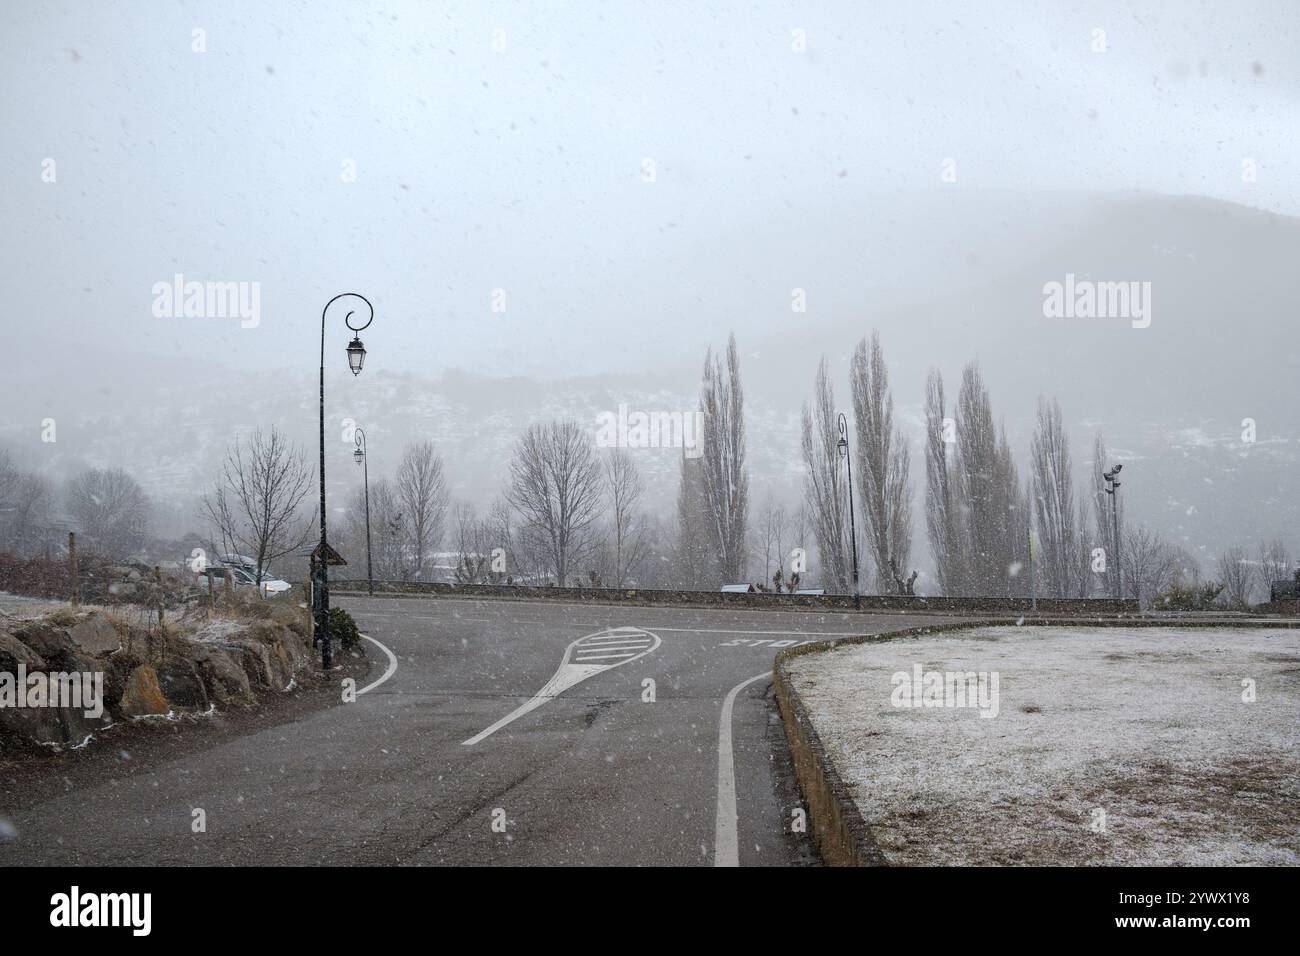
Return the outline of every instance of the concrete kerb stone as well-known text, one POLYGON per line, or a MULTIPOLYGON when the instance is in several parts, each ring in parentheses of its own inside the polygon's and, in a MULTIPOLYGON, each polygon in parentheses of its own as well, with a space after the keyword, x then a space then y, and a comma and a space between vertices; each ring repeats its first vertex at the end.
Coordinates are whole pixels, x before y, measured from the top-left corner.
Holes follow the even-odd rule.
POLYGON ((980 628, 1028 626, 1151 627, 1227 627, 1300 628, 1298 619, 1231 619, 1217 620, 1045 618, 1012 621, 1004 619, 974 620, 906 628, 881 633, 821 641, 784 649, 774 659, 773 684, 797 779, 807 806, 811 834, 825 864, 833 866, 889 866, 868 824, 832 762, 789 675, 787 664, 802 655, 827 652, 843 646, 883 642, 980 628))

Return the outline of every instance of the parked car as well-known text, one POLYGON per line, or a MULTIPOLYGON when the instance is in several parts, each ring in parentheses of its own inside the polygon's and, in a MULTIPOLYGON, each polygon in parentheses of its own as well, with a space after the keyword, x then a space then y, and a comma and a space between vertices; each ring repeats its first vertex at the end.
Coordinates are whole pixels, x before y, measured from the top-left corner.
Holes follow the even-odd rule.
MULTIPOLYGON (((256 586, 256 567, 250 568, 245 566, 220 563, 215 563, 208 566, 205 571, 195 573, 196 583, 206 586, 207 575, 211 574, 218 586, 224 587, 224 582, 227 574, 231 575, 231 584, 235 588, 256 586)), ((291 590, 292 584, 274 577, 268 569, 264 569, 261 584, 261 591, 267 595, 282 593, 291 590)))

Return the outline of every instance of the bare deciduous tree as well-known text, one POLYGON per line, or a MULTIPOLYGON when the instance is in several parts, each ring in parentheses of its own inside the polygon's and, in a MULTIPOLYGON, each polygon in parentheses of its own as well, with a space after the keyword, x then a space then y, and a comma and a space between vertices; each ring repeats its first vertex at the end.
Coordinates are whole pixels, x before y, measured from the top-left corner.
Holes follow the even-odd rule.
POLYGON ((1027 544, 1027 512, 1021 499, 1021 490, 1005 433, 995 428, 988 393, 974 363, 965 366, 959 392, 956 425, 958 475, 970 581, 975 595, 1003 596, 1013 592, 1014 567, 1021 565, 1027 544))
POLYGON ((260 585, 265 570, 273 560, 303 546, 312 530, 314 520, 299 513, 302 503, 312 489, 313 470, 300 450, 294 447, 283 434, 273 427, 268 434, 258 431, 235 442, 228 450, 223 464, 221 484, 203 498, 203 509, 224 550, 253 558, 256 564, 256 580, 260 585))
POLYGON ((406 447, 396 477, 396 498, 402 514, 405 533, 405 559, 402 577, 406 580, 420 580, 425 571, 425 564, 431 552, 436 551, 442 539, 448 500, 448 495, 441 456, 436 455, 431 442, 425 441, 406 447))
POLYGON ((818 368, 811 407, 805 402, 802 412, 802 449, 805 467, 806 497, 819 554, 822 584, 829 592, 846 593, 853 592, 851 547, 848 523, 847 473, 837 449, 838 431, 833 389, 829 379, 828 364, 823 356, 818 368))
POLYGON ((640 474, 628 453, 615 447, 609 451, 604 463, 604 476, 610 505, 609 536, 609 571, 608 582, 620 588, 625 586, 633 569, 641 562, 645 549, 643 518, 640 511, 644 488, 640 474))
POLYGON ((905 593, 905 585, 899 575, 905 572, 910 562, 911 522, 910 454, 904 436, 893 428, 893 402, 878 332, 873 331, 869 341, 865 338, 859 342, 852 359, 851 384, 856 430, 855 455, 858 467, 858 489, 867 541, 875 564, 877 590, 883 593, 905 593))
POLYGON ((788 521, 785 508, 777 503, 769 496, 765 501, 760 518, 760 533, 762 538, 765 582, 772 582, 775 574, 779 574, 783 582, 785 578, 785 562, 784 545, 788 521), (774 557, 776 570, 773 571, 774 557))
POLYGON ((510 466, 511 480, 507 497, 524 522, 523 533, 536 541, 545 561, 545 570, 553 575, 558 586, 564 586, 578 561, 592 544, 592 526, 598 517, 601 500, 601 470, 593 451, 591 439, 575 421, 565 420, 530 427, 518 441, 510 466))
POLYGON ((746 541, 748 510, 748 476, 746 472, 746 443, 744 425, 744 398, 740 380, 737 348, 734 334, 729 338, 724 367, 722 357, 715 358, 710 350, 706 355, 700 401, 703 423, 701 439, 700 476, 708 529, 717 558, 719 572, 726 583, 743 581, 746 561, 746 541))
POLYGON ((1223 586, 1221 598, 1230 608, 1243 609, 1249 606, 1252 574, 1249 566, 1244 548, 1237 546, 1231 546, 1217 559, 1217 568, 1218 580, 1223 586))
MULTIPOLYGON (((376 580, 397 580, 403 577, 405 562, 403 557, 406 537, 405 524, 390 481, 386 478, 379 478, 370 483, 370 514, 372 574, 376 580)), ((363 567, 366 542, 364 488, 358 486, 349 498, 344 528, 345 555, 356 566, 363 567)))
POLYGON ((39 546, 49 520, 49 511, 52 501, 52 494, 49 482, 42 475, 24 471, 14 465, 8 456, 8 452, 0 450, 0 550, 23 555, 32 554, 39 546))
POLYGON ((1160 535, 1141 526, 1123 531, 1123 549, 1122 556, 1126 596, 1137 599, 1144 607, 1149 606, 1155 596, 1167 590, 1172 584, 1184 580, 1199 580, 1199 567, 1193 558, 1182 549, 1164 542, 1160 535))
POLYGON ((7 505, 20 477, 20 473, 13 463, 10 453, 7 449, 0 449, 0 505, 7 505))
POLYGON ((1258 563, 1256 573, 1257 583, 1265 601, 1270 600, 1272 584, 1277 581, 1292 580, 1294 566, 1287 548, 1282 541, 1277 539, 1268 543, 1261 542, 1258 549, 1258 563))
POLYGON ((121 468, 84 470, 68 482, 65 488, 65 505, 86 542, 88 550, 95 550, 108 557, 122 558, 141 548, 147 536, 149 502, 136 480, 121 468))
POLYGON ((1032 503, 1037 520, 1037 535, 1040 543, 1043 592, 1064 598, 1073 595, 1078 588, 1080 541, 1076 524, 1069 441, 1063 427, 1059 403, 1039 397, 1037 427, 1031 446, 1032 503))
POLYGON ((674 585, 695 589, 715 586, 719 575, 717 556, 710 549, 711 536, 707 528, 707 507, 703 490, 702 463, 698 458, 688 458, 683 450, 680 460, 680 475, 677 502, 677 532, 674 585))
POLYGON ((471 505, 461 503, 454 510, 454 532, 456 536, 457 564, 454 573, 456 582, 461 584, 502 583, 506 576, 500 564, 494 568, 494 553, 498 546, 493 543, 494 537, 492 519, 480 519, 471 505))
POLYGON ((942 379, 937 369, 931 369, 927 377, 926 400, 926 514, 927 534, 940 592, 945 595, 962 595, 970 593, 969 573, 957 486, 955 452, 955 420, 948 416, 942 379), (954 452, 950 461, 949 445, 953 446, 954 452))

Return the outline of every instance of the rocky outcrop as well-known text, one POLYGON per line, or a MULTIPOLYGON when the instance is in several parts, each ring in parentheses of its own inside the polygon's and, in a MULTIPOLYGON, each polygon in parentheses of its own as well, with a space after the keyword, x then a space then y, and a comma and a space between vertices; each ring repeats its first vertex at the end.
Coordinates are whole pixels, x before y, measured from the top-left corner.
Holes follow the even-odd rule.
POLYGON ((209 703, 209 695, 194 660, 183 656, 173 656, 156 668, 159 686, 168 701, 178 706, 192 708, 206 708, 209 703))
POLYGON ((252 692, 249 677, 242 665, 242 656, 238 649, 223 643, 193 640, 187 642, 181 649, 182 654, 193 661, 209 701, 220 704, 252 699, 252 692))
POLYGON ((10 634, 0 632, 0 673, 17 673, 20 663, 29 671, 40 670, 45 667, 44 659, 27 645, 10 634))
POLYGON ((133 669, 128 677, 119 705, 122 716, 132 717, 167 714, 171 708, 158 683, 157 675, 154 669, 147 665, 141 665, 133 669))
POLYGON ((81 651, 92 656, 106 655, 118 651, 121 647, 121 637, 116 627, 103 615, 92 613, 85 616, 66 632, 68 637, 81 651))
POLYGON ((97 729, 116 720, 166 714, 179 710, 205 711, 212 706, 253 704, 258 692, 282 692, 293 685, 296 672, 311 665, 310 622, 297 604, 260 602, 234 609, 237 616, 217 618, 187 636, 170 629, 166 643, 137 633, 132 643, 127 627, 109 611, 60 609, 37 620, 23 621, 0 633, 0 675, 35 674, 84 673, 101 682, 103 717, 86 717, 84 712, 95 707, 0 706, 0 747, 10 735, 41 744, 80 745, 97 729), (150 650, 148 660, 132 652, 130 648, 150 650))

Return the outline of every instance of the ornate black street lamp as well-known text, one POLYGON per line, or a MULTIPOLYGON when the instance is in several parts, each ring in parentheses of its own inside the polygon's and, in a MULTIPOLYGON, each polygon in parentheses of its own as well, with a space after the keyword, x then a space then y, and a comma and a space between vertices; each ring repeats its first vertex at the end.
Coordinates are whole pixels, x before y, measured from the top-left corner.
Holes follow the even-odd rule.
POLYGON ((320 541, 314 569, 318 593, 316 604, 317 616, 315 642, 321 647, 322 667, 327 670, 332 666, 332 651, 329 630, 328 562, 330 553, 327 537, 325 461, 325 409, 324 400, 325 378, 325 334, 326 318, 331 306, 342 299, 352 299, 364 304, 368 318, 362 326, 352 326, 352 318, 358 309, 350 307, 345 316, 345 324, 355 335, 346 349, 350 368, 355 376, 361 371, 366 353, 363 343, 356 334, 365 329, 373 320, 373 306, 365 297, 355 293, 343 293, 329 300, 322 312, 319 393, 320 419, 320 455, 319 459, 320 495, 320 541))
POLYGON ((366 441, 364 431, 358 427, 355 432, 355 438, 356 448, 353 454, 354 460, 363 467, 365 495, 365 516, 367 567, 368 593, 373 596, 373 585, 371 551, 370 514, 368 492, 368 462, 366 452, 366 441))
POLYGON ((838 426, 839 437, 837 445, 841 458, 847 463, 848 485, 848 496, 850 511, 850 523, 853 575, 854 599, 854 605, 856 609, 860 609, 860 598, 858 560, 856 545, 856 538, 851 463, 847 438, 847 425, 844 413, 839 413, 838 426))

